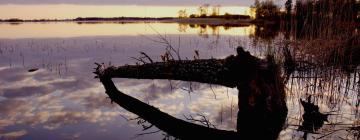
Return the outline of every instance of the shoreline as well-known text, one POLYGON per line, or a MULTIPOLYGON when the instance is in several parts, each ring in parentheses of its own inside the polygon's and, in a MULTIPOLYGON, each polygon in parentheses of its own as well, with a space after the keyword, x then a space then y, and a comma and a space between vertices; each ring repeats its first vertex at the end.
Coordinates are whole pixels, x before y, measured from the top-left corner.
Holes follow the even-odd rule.
POLYGON ((214 18, 175 18, 171 17, 153 18, 143 18, 125 17, 121 17, 119 18, 82 18, 70 19, 66 19, 56 20, 58 19, 50 20, 45 19, 35 20, 28 20, 16 19, 0 20, 0 24, 11 24, 32 23, 43 23, 68 22, 72 22, 82 24, 108 23, 118 23, 122 24, 131 23, 169 23, 190 24, 196 24, 205 25, 216 26, 223 25, 244 26, 248 26, 252 24, 254 20, 248 19, 236 19, 214 18))

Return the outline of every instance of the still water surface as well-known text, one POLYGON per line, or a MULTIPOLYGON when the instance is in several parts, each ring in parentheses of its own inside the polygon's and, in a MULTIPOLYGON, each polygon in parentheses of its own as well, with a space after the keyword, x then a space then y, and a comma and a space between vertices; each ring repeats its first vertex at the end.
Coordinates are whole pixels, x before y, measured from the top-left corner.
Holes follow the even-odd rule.
MULTIPOLYGON (((0 24, 0 130, 0 139, 133 139, 151 139, 156 140, 164 138, 163 132, 146 135, 137 135, 144 133, 137 120, 131 120, 135 115, 111 103, 107 97, 101 84, 98 80, 93 78, 94 62, 110 63, 116 65, 134 64, 138 62, 130 57, 140 56, 140 51, 146 52, 150 57, 157 61, 161 61, 160 56, 165 53, 165 45, 157 42, 159 35, 165 36, 174 47, 179 47, 182 58, 193 59, 195 50, 199 51, 200 58, 224 58, 235 53, 236 46, 242 46, 256 56, 263 58, 268 52, 270 46, 274 46, 270 50, 276 51, 282 36, 280 35, 270 41, 253 42, 254 26, 228 28, 224 27, 203 28, 169 23, 139 23, 123 24, 113 23, 91 24, 63 23, 24 23, 15 25, 7 24, 0 24), (39 68, 34 72, 28 72, 28 69, 39 68)), ((152 105, 165 112, 182 119, 186 116, 200 114, 205 115, 218 129, 236 130, 237 106, 237 89, 213 85, 178 81, 117 79, 116 82, 119 89, 128 94, 152 105)), ((346 75, 333 69, 334 75, 328 75, 324 78, 314 79, 309 78, 303 79, 295 77, 303 74, 309 76, 325 74, 320 70, 305 74, 296 71, 287 83, 287 105, 289 110, 287 122, 283 131, 280 135, 280 139, 300 139, 303 133, 296 131, 297 125, 301 125, 301 116, 303 112, 299 100, 309 94, 316 96, 316 102, 320 107, 320 112, 334 112, 329 119, 329 123, 340 123, 346 125, 358 124, 359 110, 359 90, 356 82, 359 78, 359 74, 353 73, 346 75), (319 90, 314 82, 323 86, 319 90)), ((346 137, 347 131, 339 131, 328 138, 346 137)), ((326 125, 323 129, 340 129, 338 125, 326 125)), ((158 131, 156 127, 144 132, 158 131)))

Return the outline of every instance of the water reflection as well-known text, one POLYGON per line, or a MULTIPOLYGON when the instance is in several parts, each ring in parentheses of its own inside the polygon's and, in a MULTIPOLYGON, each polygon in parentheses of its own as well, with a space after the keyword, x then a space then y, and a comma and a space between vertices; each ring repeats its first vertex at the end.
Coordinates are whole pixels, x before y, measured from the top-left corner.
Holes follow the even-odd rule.
MULTIPOLYGON (((151 26, 161 34, 165 34, 175 47, 180 46, 180 52, 183 58, 194 58, 196 49, 201 59, 217 58, 221 59, 234 54, 236 46, 243 46, 253 55, 263 58, 269 53, 274 54, 276 59, 283 60, 282 49, 287 42, 282 40, 287 37, 282 30, 277 33, 273 31, 262 33, 262 31, 272 28, 250 27, 234 27, 227 30, 223 27, 214 27, 206 26, 207 35, 198 36, 203 27, 195 25, 185 25, 187 30, 179 30, 180 25, 155 23, 149 24, 120 24, 111 23, 103 24, 84 24, 80 25, 73 23, 26 24, 14 25, 0 24, 2 32, 0 43, 0 139, 14 138, 25 139, 53 138, 64 139, 130 139, 143 131, 136 121, 127 121, 124 117, 128 119, 136 116, 111 104, 109 99, 103 94, 104 90, 92 76, 93 62, 110 62, 114 65, 136 64, 136 60, 129 58, 141 55, 139 51, 144 51, 155 61, 161 61, 160 55, 165 53, 164 47, 148 39, 159 39, 151 26), (40 68, 34 72, 27 71, 34 68, 40 68), (34 31, 45 32, 40 34, 33 34, 34 31)), ((350 72, 340 66, 319 64, 323 59, 309 55, 310 50, 303 49, 314 44, 308 42, 304 43, 289 43, 291 53, 296 60, 297 68, 294 72, 290 73, 286 86, 287 104, 289 111, 284 130, 280 134, 279 139, 301 139, 304 133, 297 130, 302 123, 303 110, 299 101, 312 95, 314 104, 319 105, 320 112, 334 114, 329 116, 329 122, 319 129, 318 134, 309 134, 308 138, 319 137, 342 128, 324 138, 340 138, 356 139, 359 131, 351 131, 346 128, 359 125, 359 67, 351 68, 350 72)), ((237 89, 191 82, 160 80, 132 80, 122 79, 116 81, 116 85, 124 92, 154 106, 167 113, 185 120, 184 116, 195 115, 199 113, 205 115, 217 128, 227 130, 236 130, 236 122, 238 106, 237 89)), ((137 137, 137 139, 159 139, 163 138, 162 132, 154 134, 137 137)), ((315 53, 317 57, 326 53, 315 53)), ((312 51, 321 52, 325 49, 312 51)))
POLYGON ((199 24, 183 23, 179 23, 179 27, 178 28, 179 32, 186 32, 190 29, 198 29, 198 35, 205 38, 208 38, 209 36, 210 35, 218 37, 221 35, 227 34, 232 35, 250 35, 254 33, 254 29, 256 26, 246 23, 226 24, 227 25, 219 24, 199 24))
MULTIPOLYGON (((6 138, 21 133, 15 136, 27 139, 38 137, 44 138, 55 137, 62 139, 80 138, 87 139, 109 138, 113 139, 120 138, 129 139, 141 130, 135 126, 136 122, 127 123, 123 117, 134 118, 135 116, 125 111, 114 108, 103 94, 103 89, 92 77, 91 70, 95 61, 111 62, 117 64, 136 63, 129 57, 138 55, 140 50, 153 50, 148 53, 155 59, 160 60, 159 54, 163 49, 144 37, 121 36, 123 37, 97 37, 53 39, 31 39, 1 40, 1 72, 0 84, 1 106, 1 122, 2 126, 1 137, 6 138), (32 68, 40 68, 34 72, 27 72, 32 68), (82 127, 86 127, 87 132, 81 131, 82 127), (145 40, 142 43, 135 41, 139 39, 145 40), (65 131, 72 128, 73 132, 65 131), (118 130, 124 130, 120 135, 118 130), (58 135, 63 133, 67 135, 58 135)), ((150 103, 170 113, 181 117, 188 112, 196 112, 200 110, 205 114, 218 114, 221 107, 212 108, 218 104, 223 104, 223 109, 230 106, 230 98, 234 105, 238 99, 233 97, 236 92, 232 89, 225 89, 221 87, 212 87, 217 93, 227 91, 228 94, 217 95, 217 101, 207 93, 213 93, 209 86, 192 84, 192 94, 188 93, 190 83, 173 81, 151 81, 123 80, 118 82, 120 86, 124 86, 126 91, 137 91, 133 96, 150 103)), ((195 49, 199 50, 201 57, 207 58, 224 56, 232 52, 233 47, 221 48, 214 48, 204 47, 212 40, 198 40, 200 45, 196 48, 192 45, 184 45, 182 53, 191 58, 195 49), (209 50, 219 50, 214 53, 209 50)), ((220 128, 235 129, 234 124, 230 123, 221 123, 220 128)), ((194 44, 194 36, 182 36, 182 40, 194 44)), ((161 134, 143 137, 143 139, 160 139, 161 134)), ((217 116, 211 116, 211 120, 215 120, 217 116)), ((236 107, 231 107, 235 113, 236 107)), ((178 36, 171 36, 177 39, 178 36)))
MULTIPOLYGON (((320 112, 327 114, 329 114, 328 121, 319 131, 316 131, 317 134, 309 134, 312 136, 319 137, 323 136, 327 138, 346 137, 350 139, 356 139, 358 136, 357 132, 354 133, 350 131, 350 128, 358 125, 359 113, 359 88, 357 82, 359 78, 357 69, 354 73, 347 73, 337 68, 331 67, 333 68, 319 68, 308 71, 298 71, 292 74, 289 82, 288 83, 288 105, 294 109, 290 111, 294 115, 289 117, 288 124, 289 122, 289 128, 297 128, 297 125, 301 125, 302 115, 303 111, 299 109, 300 105, 296 102, 301 98, 305 99, 306 97, 311 95, 313 97, 312 101, 320 107, 320 112), (325 135, 330 133, 333 135, 325 135)), ((292 134, 293 138, 297 135, 292 134)))
MULTIPOLYGON (((178 25, 177 23, 133 23, 133 21, 129 21, 130 23, 127 22, 123 23, 110 22, 102 23, 97 23, 85 22, 80 24, 73 22, 46 23, 28 23, 16 24, 16 26, 11 24, 3 23, 0 24, 0 29, 2 32, 0 38, 14 39, 21 38, 65 38, 72 37, 95 36, 107 36, 124 35, 128 36, 147 35, 153 35, 157 32, 165 34, 177 34, 190 35, 199 33, 200 34, 205 34, 204 28, 200 28, 200 33, 197 29, 189 28, 185 30, 182 24, 178 25)), ((238 27, 226 28, 221 28, 216 31, 224 35, 232 35, 245 36, 251 34, 253 31, 254 26, 242 26, 238 27)))

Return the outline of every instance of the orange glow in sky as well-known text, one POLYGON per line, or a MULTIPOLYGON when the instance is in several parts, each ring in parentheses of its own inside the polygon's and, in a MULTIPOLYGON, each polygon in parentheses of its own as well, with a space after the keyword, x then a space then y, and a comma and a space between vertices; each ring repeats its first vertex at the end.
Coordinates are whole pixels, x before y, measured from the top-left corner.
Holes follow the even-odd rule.
MULTIPOLYGON (((148 6, 126 5, 102 5, 98 6, 92 5, 79 5, 57 4, 51 5, 0 5, 0 19, 18 18, 23 19, 70 19, 80 17, 137 17, 173 17, 177 16, 177 12, 182 9, 186 9, 187 13, 191 14, 198 13, 197 7, 193 6, 188 7, 182 6, 148 6)), ((241 7, 239 6, 235 7, 231 7, 227 6, 220 8, 220 14, 224 14, 226 12, 233 14, 244 14, 249 15, 250 13, 249 7, 241 7)), ((211 8, 208 9, 211 11, 211 8)))

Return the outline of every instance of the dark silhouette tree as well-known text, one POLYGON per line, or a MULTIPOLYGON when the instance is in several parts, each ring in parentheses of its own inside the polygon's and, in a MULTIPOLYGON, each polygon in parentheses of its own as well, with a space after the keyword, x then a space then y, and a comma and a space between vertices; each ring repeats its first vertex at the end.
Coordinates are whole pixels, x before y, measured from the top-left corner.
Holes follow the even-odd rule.
POLYGON ((291 14, 292 8, 292 0, 287 0, 285 4, 286 13, 289 14, 291 14))
POLYGON ((256 18, 256 19, 261 20, 267 20, 276 21, 280 19, 280 8, 276 5, 275 5, 273 1, 267 0, 266 1, 258 2, 260 1, 255 1, 253 8, 255 8, 256 14, 255 12, 256 18))
POLYGON ((291 20, 292 8, 293 4, 292 6, 292 0, 287 0, 285 4, 286 14, 286 20, 289 22, 291 20))

